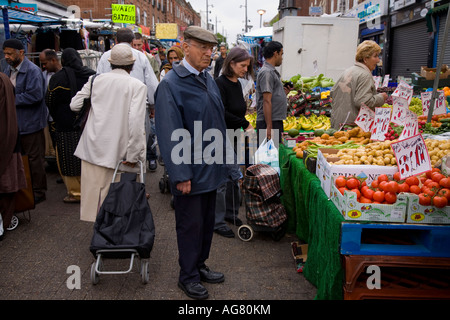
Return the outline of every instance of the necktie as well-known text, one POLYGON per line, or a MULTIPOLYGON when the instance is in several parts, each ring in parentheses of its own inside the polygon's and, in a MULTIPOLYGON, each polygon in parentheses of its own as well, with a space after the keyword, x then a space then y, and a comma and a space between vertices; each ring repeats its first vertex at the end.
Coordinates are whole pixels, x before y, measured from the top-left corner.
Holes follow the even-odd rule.
POLYGON ((206 85, 206 76, 205 72, 201 72, 200 71, 199 76, 206 85))

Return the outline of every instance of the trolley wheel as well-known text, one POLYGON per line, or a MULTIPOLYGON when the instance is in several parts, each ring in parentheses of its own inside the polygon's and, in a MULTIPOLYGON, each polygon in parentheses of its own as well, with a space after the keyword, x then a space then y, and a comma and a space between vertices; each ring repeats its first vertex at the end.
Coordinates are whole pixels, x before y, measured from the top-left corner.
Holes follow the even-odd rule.
POLYGON ((149 280, 149 262, 146 260, 142 260, 141 263, 141 270, 140 268, 141 279, 143 284, 147 284, 149 280))
POLYGON ((96 262, 93 262, 91 266, 91 270, 90 275, 92 284, 95 285, 99 282, 99 275, 96 271, 96 262))
POLYGON ((168 179, 166 179, 165 182, 165 192, 168 193, 170 192, 170 184, 168 179))
POLYGON ((165 192, 166 184, 164 180, 164 178, 161 178, 159 182, 159 188, 161 193, 164 193, 165 192))
POLYGON ((19 220, 17 216, 13 215, 11 221, 10 225, 6 229, 10 231, 10 230, 14 230, 19 224, 19 220))
POLYGON ((250 241, 253 237, 253 233, 254 235, 253 229, 248 225, 242 224, 238 229, 238 237, 243 241, 250 241))

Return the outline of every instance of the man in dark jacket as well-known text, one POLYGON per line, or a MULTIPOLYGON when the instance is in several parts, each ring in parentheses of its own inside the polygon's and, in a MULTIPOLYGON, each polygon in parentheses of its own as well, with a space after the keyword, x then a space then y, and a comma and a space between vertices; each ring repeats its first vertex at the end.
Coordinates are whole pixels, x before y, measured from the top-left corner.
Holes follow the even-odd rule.
POLYGON ((204 299, 208 297, 208 291, 200 282, 218 283, 224 281, 224 275, 209 269, 204 263, 208 257, 212 241, 215 217, 216 189, 225 182, 228 171, 221 151, 225 154, 226 125, 224 119, 224 109, 219 90, 213 79, 205 70, 209 65, 212 50, 217 41, 213 34, 201 28, 190 26, 184 33, 185 40, 182 46, 186 57, 179 63, 175 63, 172 69, 159 84, 155 97, 156 117, 155 125, 160 148, 169 176, 174 202, 180 270, 178 286, 191 298, 204 299), (211 138, 214 132, 219 134, 211 138))
POLYGON ((45 140, 44 129, 47 124, 48 111, 45 101, 45 80, 39 67, 25 57, 23 44, 18 39, 8 39, 2 44, 6 62, 11 66, 4 70, 4 73, 9 76, 11 81, 15 87, 15 99, 22 153, 28 155, 32 178, 33 189, 35 197, 35 204, 45 200, 47 187, 45 167, 45 140))

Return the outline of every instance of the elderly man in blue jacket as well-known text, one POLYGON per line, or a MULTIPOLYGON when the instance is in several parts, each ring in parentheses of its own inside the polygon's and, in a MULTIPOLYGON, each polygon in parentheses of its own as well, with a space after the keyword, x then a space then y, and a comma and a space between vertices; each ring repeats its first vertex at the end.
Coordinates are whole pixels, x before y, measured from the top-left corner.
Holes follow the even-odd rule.
POLYGON ((196 299, 204 299, 208 297, 208 292, 201 282, 216 283, 224 281, 223 273, 213 271, 206 266, 205 262, 209 255, 214 230, 216 193, 217 187, 224 183, 228 172, 225 147, 226 141, 226 127, 224 119, 224 109, 219 90, 210 74, 206 70, 210 63, 211 53, 217 41, 212 33, 199 27, 190 26, 185 31, 182 47, 186 57, 179 63, 174 64, 172 69, 160 83, 155 95, 155 117, 156 131, 161 153, 167 169, 174 201, 180 270, 178 286, 190 297, 196 299))
POLYGON ((10 65, 3 72, 9 76, 11 81, 15 87, 15 99, 19 131, 21 143, 22 153, 28 155, 29 159, 35 202, 38 203, 44 200, 46 196, 47 184, 45 168, 45 140, 44 129, 47 125, 48 111, 45 101, 45 80, 39 67, 25 57, 23 44, 18 39, 9 39, 3 42, 3 50, 6 62, 10 65))

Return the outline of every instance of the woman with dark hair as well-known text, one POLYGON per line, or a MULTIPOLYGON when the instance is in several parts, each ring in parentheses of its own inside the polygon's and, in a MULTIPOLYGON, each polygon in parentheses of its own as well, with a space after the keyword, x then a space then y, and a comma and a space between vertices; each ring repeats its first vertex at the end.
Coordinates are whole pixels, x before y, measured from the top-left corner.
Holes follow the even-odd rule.
MULTIPOLYGON (((253 78, 253 58, 245 49, 238 47, 234 47, 230 51, 225 59, 222 69, 222 74, 215 80, 220 92, 225 111, 224 115, 227 129, 240 130, 253 130, 252 126, 245 118, 247 107, 244 97, 242 87, 239 79, 242 78, 246 79, 253 78)), ((237 217, 239 210, 239 186, 236 178, 236 174, 240 174, 239 169, 236 165, 232 171, 233 178, 231 175, 225 185, 218 187, 216 202, 215 232, 225 237, 234 237, 234 232, 226 225, 225 220, 237 226, 242 224, 241 220, 237 217)))
POLYGON ((168 63, 162 66, 161 70, 160 79, 161 81, 163 78, 167 73, 167 72, 171 70, 174 62, 181 61, 184 57, 184 53, 182 49, 177 46, 173 46, 168 50, 167 55, 168 63))
POLYGON ((50 113, 55 122, 56 138, 56 155, 58 167, 63 180, 67 189, 67 196, 62 200, 67 203, 79 203, 81 194, 80 182, 81 180, 81 160, 73 155, 80 139, 81 133, 73 126, 76 114, 70 108, 70 103, 72 98, 84 85, 88 80, 91 75, 95 74, 95 71, 83 65, 82 60, 78 52, 72 48, 67 48, 62 52, 61 59, 62 69, 52 76, 50 80, 46 96, 46 102, 50 113))
POLYGON ((1 211, 0 222, 0 241, 3 237, 3 228, 8 228, 15 210, 15 195, 17 191, 26 187, 26 181, 22 158, 20 152, 20 142, 16 111, 14 88, 9 78, 5 74, 0 72, 0 137, 1 141, 0 146, 0 213, 1 211))

